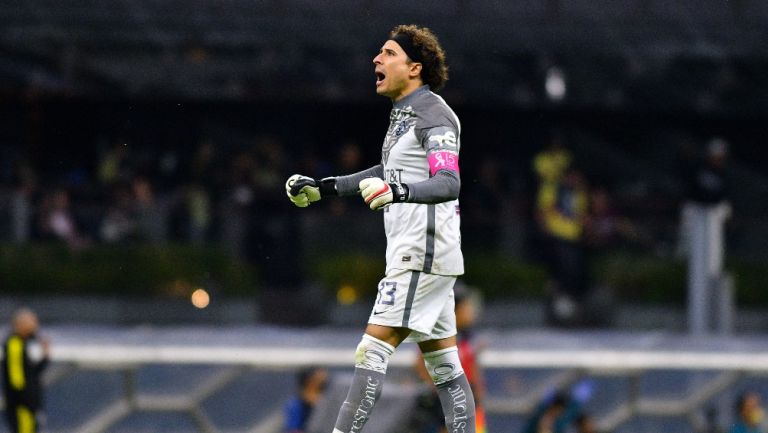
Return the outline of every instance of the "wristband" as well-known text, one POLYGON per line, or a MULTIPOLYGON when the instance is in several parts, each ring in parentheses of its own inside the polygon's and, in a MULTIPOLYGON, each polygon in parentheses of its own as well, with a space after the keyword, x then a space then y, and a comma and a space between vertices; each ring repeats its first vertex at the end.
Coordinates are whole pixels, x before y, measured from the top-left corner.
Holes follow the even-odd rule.
POLYGON ((321 194, 321 196, 325 196, 330 195, 338 196, 338 192, 336 188, 336 177, 328 177, 321 179, 314 179, 317 185, 321 194))
POLYGON ((392 202, 396 203, 407 202, 409 194, 409 189, 407 184, 399 183, 390 183, 389 185, 391 189, 393 194, 393 198, 392 202))

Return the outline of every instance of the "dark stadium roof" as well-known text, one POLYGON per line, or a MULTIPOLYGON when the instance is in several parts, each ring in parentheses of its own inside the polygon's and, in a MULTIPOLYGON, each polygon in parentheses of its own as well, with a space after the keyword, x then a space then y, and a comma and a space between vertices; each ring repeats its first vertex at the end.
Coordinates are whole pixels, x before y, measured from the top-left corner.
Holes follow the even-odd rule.
POLYGON ((30 84, 64 94, 148 96, 153 95, 199 99, 256 100, 282 98, 296 100, 372 99, 370 59, 388 30, 398 22, 414 22, 432 27, 438 32, 450 56, 454 85, 445 90, 470 101, 509 103, 517 105, 539 104, 546 100, 541 90, 545 70, 554 63, 562 67, 571 80, 570 100, 580 105, 669 104, 709 109, 736 103, 765 104, 757 95, 768 89, 768 5, 760 0, 721 1, 591 0, 549 1, 529 0, 510 2, 483 0, 361 2, 290 0, 282 1, 74 0, 31 0, 22 2, 6 0, 0 10, 0 76, 7 91, 30 84))

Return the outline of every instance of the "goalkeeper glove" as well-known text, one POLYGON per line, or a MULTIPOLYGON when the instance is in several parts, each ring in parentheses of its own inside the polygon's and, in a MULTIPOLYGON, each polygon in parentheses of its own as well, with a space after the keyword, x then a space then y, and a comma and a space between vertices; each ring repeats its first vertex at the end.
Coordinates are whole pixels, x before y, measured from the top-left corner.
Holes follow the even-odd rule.
POLYGON ((365 203, 369 205, 372 210, 379 210, 384 208, 393 203, 407 202, 409 191, 407 184, 397 183, 387 183, 379 178, 374 177, 364 179, 359 184, 359 188, 365 203))
POLYGON ((290 200, 298 207, 306 207, 313 202, 319 201, 323 195, 338 195, 335 186, 336 182, 335 178, 314 179, 303 175, 295 174, 290 177, 286 183, 286 192, 290 200))

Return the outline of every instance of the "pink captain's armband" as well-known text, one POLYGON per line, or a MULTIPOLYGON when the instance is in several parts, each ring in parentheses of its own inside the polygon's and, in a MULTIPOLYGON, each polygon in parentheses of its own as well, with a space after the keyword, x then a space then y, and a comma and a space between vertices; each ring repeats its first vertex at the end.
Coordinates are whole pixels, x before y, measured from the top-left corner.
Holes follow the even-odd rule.
POLYGON ((430 169, 430 175, 433 175, 440 170, 448 169, 459 173, 458 156, 455 152, 447 151, 436 151, 438 152, 433 152, 428 155, 428 161, 430 169))

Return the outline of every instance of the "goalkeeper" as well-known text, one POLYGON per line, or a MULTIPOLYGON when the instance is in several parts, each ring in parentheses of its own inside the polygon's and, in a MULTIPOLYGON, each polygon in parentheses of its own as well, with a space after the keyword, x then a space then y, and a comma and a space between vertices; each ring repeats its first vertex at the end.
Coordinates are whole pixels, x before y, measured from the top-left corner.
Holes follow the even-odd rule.
POLYGON ((394 28, 374 59, 377 94, 390 98, 393 102, 388 129, 383 143, 381 163, 359 173, 322 179, 293 174, 286 183, 287 195, 296 206, 305 207, 327 196, 359 194, 371 209, 383 211, 387 242, 385 275, 378 285, 378 295, 369 317, 367 326, 355 353, 355 372, 350 389, 337 417, 334 433, 356 433, 362 430, 380 394, 389 359, 401 342, 410 341, 418 343, 428 372, 437 388, 449 433, 475 433, 475 409, 473 395, 458 357, 453 287, 457 277, 464 272, 460 241, 459 189, 460 181, 458 160, 460 144, 460 124, 456 115, 441 97, 434 93, 448 80, 445 55, 434 34, 427 28, 404 25, 394 28))

